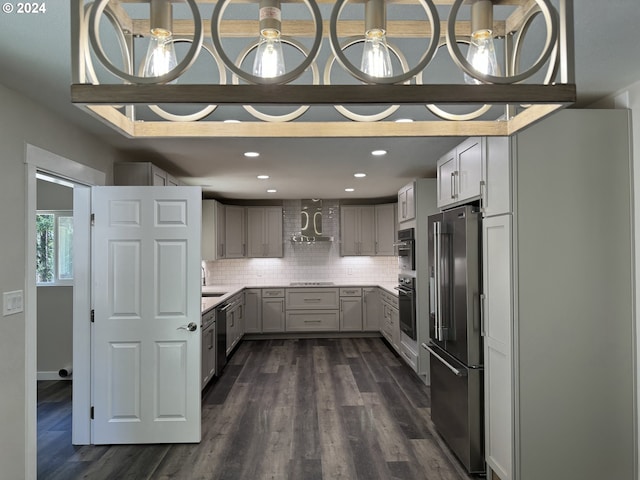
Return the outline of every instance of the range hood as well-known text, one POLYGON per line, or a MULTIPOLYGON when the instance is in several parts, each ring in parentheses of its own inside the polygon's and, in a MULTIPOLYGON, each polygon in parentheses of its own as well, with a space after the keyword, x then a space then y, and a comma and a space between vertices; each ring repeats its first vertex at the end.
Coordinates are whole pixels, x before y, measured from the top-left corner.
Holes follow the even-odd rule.
POLYGON ((318 199, 301 199, 300 224, 300 232, 292 235, 291 240, 293 243, 306 244, 312 244, 318 242, 333 242, 333 236, 325 236, 323 233, 323 223, 322 200, 318 199))

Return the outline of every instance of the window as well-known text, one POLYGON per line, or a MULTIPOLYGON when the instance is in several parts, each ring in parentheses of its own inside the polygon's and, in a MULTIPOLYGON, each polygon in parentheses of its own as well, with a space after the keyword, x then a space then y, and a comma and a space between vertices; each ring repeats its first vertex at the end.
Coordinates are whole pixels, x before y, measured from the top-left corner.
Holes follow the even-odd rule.
POLYGON ((38 210, 36 217, 36 230, 37 234, 36 243, 36 281, 38 285, 71 285, 73 278, 73 211, 48 211, 38 210))

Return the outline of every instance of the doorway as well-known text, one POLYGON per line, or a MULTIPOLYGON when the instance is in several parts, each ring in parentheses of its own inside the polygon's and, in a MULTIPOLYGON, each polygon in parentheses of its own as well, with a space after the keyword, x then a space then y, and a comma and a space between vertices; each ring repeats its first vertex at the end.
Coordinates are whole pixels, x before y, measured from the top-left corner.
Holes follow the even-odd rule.
MULTIPOLYGON (((27 238, 35 239, 37 234, 36 228, 38 176, 42 174, 65 182, 73 187, 74 239, 73 249, 74 283, 73 294, 72 357, 75 361, 73 389, 73 412, 87 411, 87 415, 73 414, 72 428, 74 444, 90 444, 90 420, 89 416, 90 394, 90 347, 89 343, 90 293, 90 186, 105 185, 106 175, 102 172, 29 144, 26 147, 26 214, 27 238)), ((38 311, 36 243, 28 241, 26 249, 25 316, 26 327, 25 344, 26 397, 27 411, 25 422, 25 438, 26 448, 25 464, 26 479, 37 478, 37 389, 38 367, 37 316, 38 311)))

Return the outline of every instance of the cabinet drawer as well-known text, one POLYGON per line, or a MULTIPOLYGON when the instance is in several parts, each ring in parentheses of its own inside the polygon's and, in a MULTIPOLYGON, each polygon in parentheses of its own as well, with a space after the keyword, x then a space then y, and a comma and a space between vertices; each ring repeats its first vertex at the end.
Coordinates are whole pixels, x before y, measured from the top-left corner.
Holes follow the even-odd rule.
POLYGON ((280 289, 262 289, 262 297, 265 298, 280 298, 285 296, 285 292, 282 288, 280 289))
POLYGON ((402 357, 409 366, 415 371, 417 371, 418 354, 413 351, 410 347, 403 342, 401 342, 400 351, 402 357))
POLYGON ((385 302, 393 307, 398 308, 398 297, 383 290, 381 290, 381 299, 385 302))
POLYGON ((313 309, 339 309, 339 288, 296 288, 286 290, 286 306, 287 310, 302 309, 306 310, 313 309))
POLYGON ((209 311, 202 315, 202 320, 201 324, 203 330, 205 329, 212 324, 215 320, 215 309, 213 309, 209 311))
POLYGON ((352 288, 340 288, 339 293, 340 297, 355 297, 362 296, 362 288, 356 287, 352 288))
POLYGON ((339 311, 328 311, 316 310, 314 311, 301 311, 287 312, 286 317, 286 332, 313 331, 339 331, 339 311))

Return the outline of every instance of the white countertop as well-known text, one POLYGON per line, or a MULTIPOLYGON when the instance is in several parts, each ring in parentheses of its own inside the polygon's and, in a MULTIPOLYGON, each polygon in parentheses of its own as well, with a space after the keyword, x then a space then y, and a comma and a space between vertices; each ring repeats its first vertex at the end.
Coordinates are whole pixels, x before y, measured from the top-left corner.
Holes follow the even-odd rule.
POLYGON ((202 297, 202 313, 205 313, 246 288, 329 288, 352 287, 379 287, 392 294, 397 296, 397 292, 394 288, 397 284, 383 284, 343 283, 342 282, 329 285, 310 285, 306 286, 302 285, 280 284, 269 284, 253 285, 231 284, 209 285, 202 286, 202 293, 223 293, 223 295, 216 297, 202 297))

